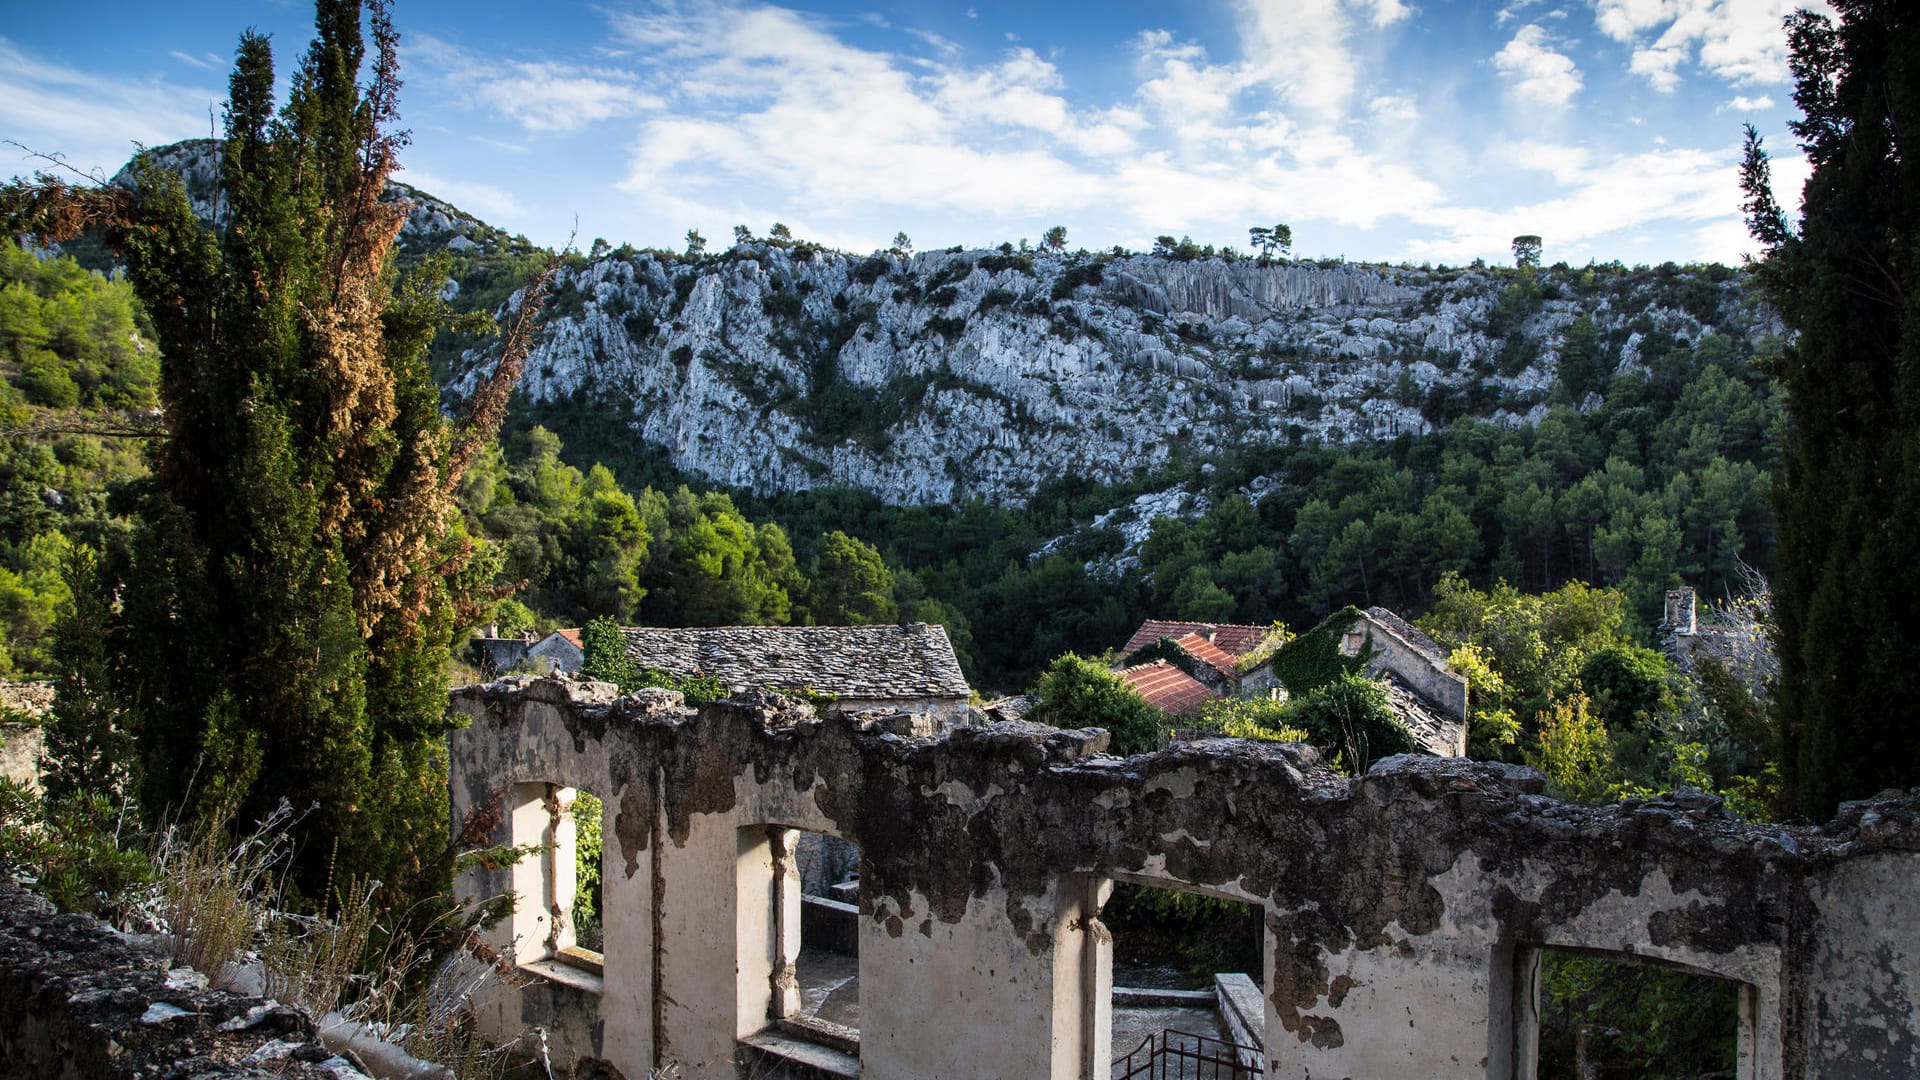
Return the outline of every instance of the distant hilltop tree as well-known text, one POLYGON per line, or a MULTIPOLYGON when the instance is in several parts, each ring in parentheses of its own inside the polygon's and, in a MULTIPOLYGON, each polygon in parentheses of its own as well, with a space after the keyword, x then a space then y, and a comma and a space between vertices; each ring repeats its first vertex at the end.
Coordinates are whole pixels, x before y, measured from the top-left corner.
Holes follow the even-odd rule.
POLYGON ((1254 226, 1249 229, 1250 244, 1260 253, 1260 258, 1264 261, 1269 261, 1277 255, 1283 259, 1290 255, 1293 240, 1290 226, 1284 223, 1271 226, 1254 226))
POLYGON ((686 254, 690 256, 697 256, 705 252, 708 240, 696 229, 689 229, 686 234, 686 254))
POLYGON ((1050 226, 1043 234, 1041 246, 1049 251, 1057 253, 1064 251, 1067 245, 1067 228, 1063 225, 1050 226))
POLYGON ((1543 248, 1543 241, 1540 236, 1531 234, 1515 236, 1512 241, 1512 250, 1516 267, 1523 269, 1533 269, 1539 267, 1543 248))

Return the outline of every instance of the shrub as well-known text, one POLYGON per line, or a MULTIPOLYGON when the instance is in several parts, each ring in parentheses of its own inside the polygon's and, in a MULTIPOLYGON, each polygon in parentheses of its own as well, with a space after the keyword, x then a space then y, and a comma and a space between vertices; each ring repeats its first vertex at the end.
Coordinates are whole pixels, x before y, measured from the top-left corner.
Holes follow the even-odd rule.
POLYGON ((1313 744, 1333 753, 1335 764, 1358 776, 1371 761, 1417 749, 1412 734, 1392 711, 1385 690, 1373 680, 1356 672, 1347 672, 1292 703, 1285 715, 1289 724, 1306 732, 1313 744))
POLYGON ((128 810, 95 793, 77 793, 64 799, 43 800, 36 792, 9 779, 0 778, 0 871, 10 872, 64 910, 97 914, 118 922, 128 912, 135 890, 153 878, 153 866, 128 830, 128 810))
POLYGON ((1290 714, 1291 703, 1280 699, 1264 698, 1222 698, 1206 703, 1194 718, 1194 727, 1232 737, 1287 742, 1312 742, 1312 735, 1302 728, 1294 726, 1290 714))
POLYGON ((1027 718, 1059 728, 1100 727, 1112 733, 1112 749, 1116 754, 1127 755, 1158 747, 1167 718, 1116 675, 1097 662, 1069 652, 1057 658, 1035 687, 1039 702, 1029 713, 1027 718))

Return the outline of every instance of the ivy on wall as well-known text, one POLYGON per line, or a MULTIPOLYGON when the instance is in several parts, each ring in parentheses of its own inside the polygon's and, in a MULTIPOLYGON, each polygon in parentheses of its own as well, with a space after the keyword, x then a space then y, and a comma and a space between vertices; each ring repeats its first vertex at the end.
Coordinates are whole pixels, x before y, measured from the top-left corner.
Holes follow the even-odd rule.
POLYGON ((1275 651, 1272 660, 1274 672, 1290 695, 1298 696, 1332 683, 1346 674, 1359 672, 1373 651, 1371 634, 1356 657, 1343 656, 1340 651, 1341 636, 1364 614, 1356 607, 1349 605, 1334 612, 1312 629, 1301 634, 1275 651))

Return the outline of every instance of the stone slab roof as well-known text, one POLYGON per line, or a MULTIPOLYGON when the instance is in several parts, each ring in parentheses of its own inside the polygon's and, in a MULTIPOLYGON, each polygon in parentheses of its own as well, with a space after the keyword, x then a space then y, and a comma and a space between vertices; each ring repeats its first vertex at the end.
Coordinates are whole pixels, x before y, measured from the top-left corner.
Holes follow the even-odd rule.
POLYGON ((1164 638, 1178 639, 1188 634, 1198 634, 1231 656, 1238 657, 1248 653, 1261 642, 1269 631, 1270 627, 1235 624, 1154 620, 1150 619, 1144 622, 1123 647, 1122 654, 1129 655, 1164 638))
POLYGON ((1156 661, 1123 669, 1116 674, 1151 704, 1170 715, 1180 715, 1194 711, 1206 702, 1220 696, 1211 689, 1165 660, 1156 661))
POLYGON ((1190 633, 1175 639, 1174 643, 1180 648, 1199 661, 1230 678, 1235 675, 1235 657, 1197 633, 1190 633))
POLYGON ((677 676, 712 675, 734 690, 758 687, 776 690, 812 689, 845 699, 948 698, 966 702, 971 693, 943 626, 918 623, 905 626, 623 628, 627 657, 639 665, 665 670, 677 676))
POLYGON ((1389 628, 1414 648, 1442 667, 1447 665, 1448 653, 1433 639, 1407 622, 1391 610, 1378 606, 1367 608, 1366 615, 1389 628))
POLYGON ((1389 674, 1380 680, 1387 693, 1390 708, 1412 734, 1422 750, 1439 757, 1463 757, 1464 725, 1435 707, 1399 678, 1389 674))

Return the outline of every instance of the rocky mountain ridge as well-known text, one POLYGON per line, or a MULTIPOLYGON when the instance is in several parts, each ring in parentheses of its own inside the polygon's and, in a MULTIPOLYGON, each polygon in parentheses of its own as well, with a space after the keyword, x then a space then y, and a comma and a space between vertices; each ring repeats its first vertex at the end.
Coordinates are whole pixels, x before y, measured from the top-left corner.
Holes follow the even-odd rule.
MULTIPOLYGON (((1243 445, 1315 438, 1337 443, 1427 432, 1470 415, 1512 425, 1538 420, 1556 393, 1592 408, 1609 377, 1648 375, 1644 344, 1685 348, 1711 337, 1745 355, 1781 329, 1727 268, 1456 270, 1129 254, 963 251, 865 257, 761 241, 709 257, 621 251, 566 268, 549 301, 544 336, 529 361, 524 391, 536 400, 588 399, 629 413, 634 437, 663 448, 676 466, 724 484, 764 492, 837 485, 867 490, 892 503, 1020 502, 1049 476, 1116 482, 1180 456, 1199 460, 1243 445), (1604 365, 1586 393, 1572 393, 1558 377, 1567 336, 1583 318, 1592 344, 1582 363, 1604 365)), ((485 367, 485 352, 470 352, 452 387, 469 387, 485 367)))
MULTIPOLYGON (((1425 433, 1470 417, 1511 425, 1537 422, 1554 400, 1590 410, 1614 377, 1649 378, 1667 351, 1711 347, 1747 360, 1783 327, 1745 287, 1744 273, 1724 267, 1444 268, 1350 264, 1340 260, 1264 260, 1175 249, 1156 254, 1000 248, 854 256, 787 239, 749 239, 714 254, 601 248, 568 258, 552 288, 522 388, 531 400, 579 404, 623 418, 634 439, 659 448, 677 469, 758 493, 850 486, 895 504, 1023 501, 1050 477, 1112 482, 1245 447, 1311 439, 1340 443, 1425 433)), ((485 306, 508 291, 511 258, 536 249, 428 194, 394 182, 388 195, 414 204, 399 241, 403 260, 443 250, 455 257, 448 293, 485 306)), ((218 214, 217 141, 198 140, 156 150, 160 165, 181 171, 202 217, 218 214)), ((450 399, 473 387, 492 361, 485 342, 446 364, 450 399)))

